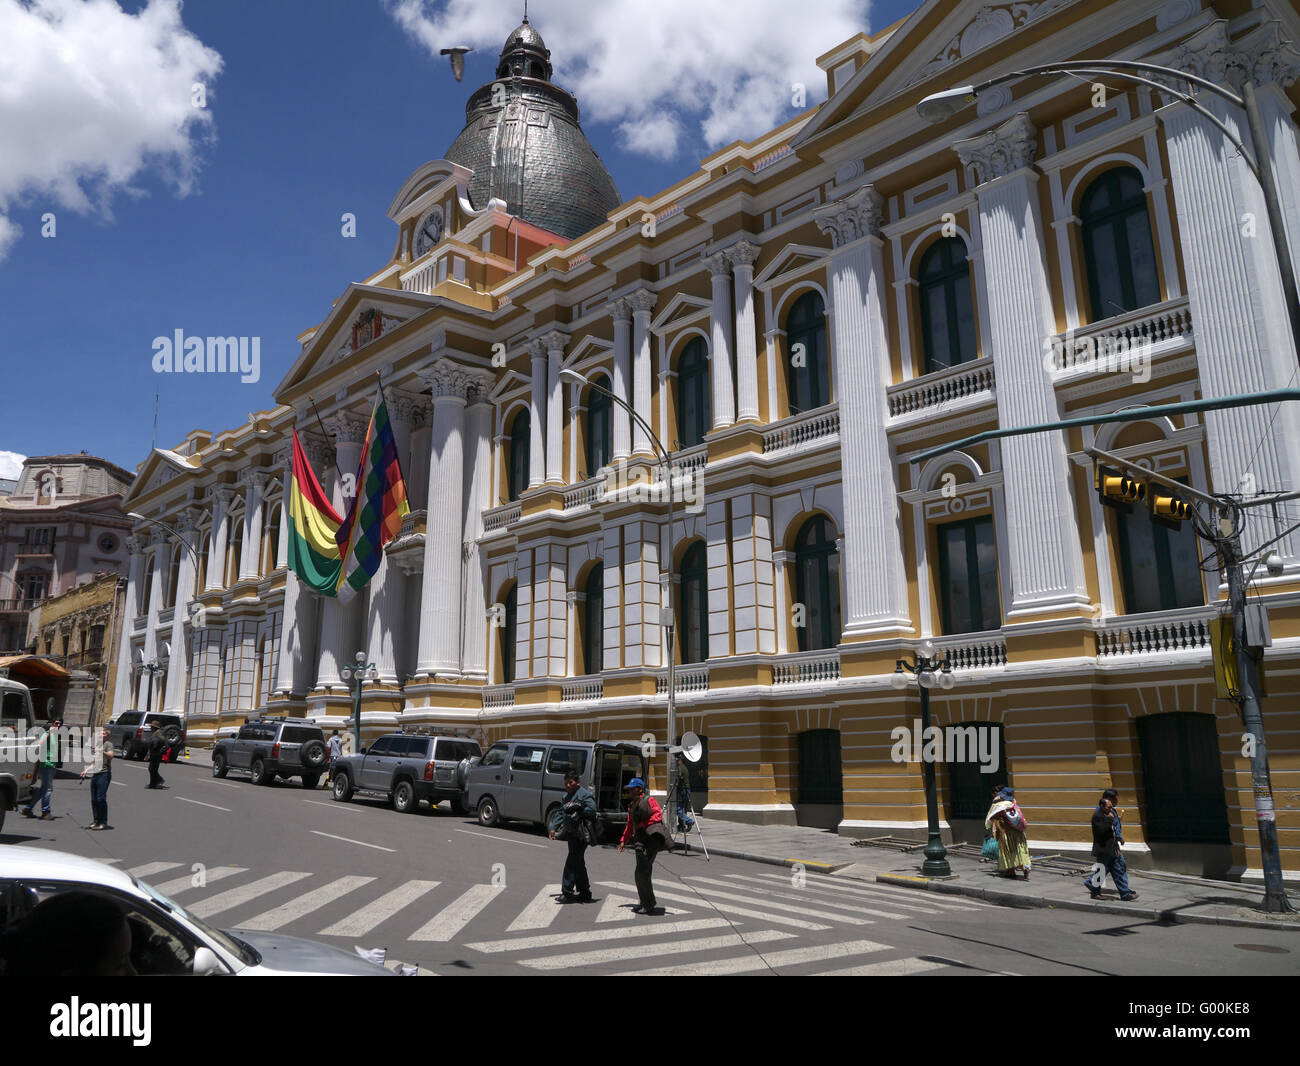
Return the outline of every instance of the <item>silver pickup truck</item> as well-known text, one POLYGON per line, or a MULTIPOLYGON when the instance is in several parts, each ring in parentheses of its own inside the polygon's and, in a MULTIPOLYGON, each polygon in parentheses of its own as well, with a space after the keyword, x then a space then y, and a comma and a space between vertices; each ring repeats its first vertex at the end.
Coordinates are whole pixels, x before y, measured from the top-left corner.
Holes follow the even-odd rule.
POLYGON ((399 813, 412 813, 425 799, 434 807, 443 799, 450 800, 453 811, 461 816, 470 813, 464 802, 458 767, 461 762, 479 758, 482 751, 476 742, 464 737, 406 733, 380 736, 367 750, 336 759, 331 769, 333 798, 344 803, 358 791, 384 794, 399 813))

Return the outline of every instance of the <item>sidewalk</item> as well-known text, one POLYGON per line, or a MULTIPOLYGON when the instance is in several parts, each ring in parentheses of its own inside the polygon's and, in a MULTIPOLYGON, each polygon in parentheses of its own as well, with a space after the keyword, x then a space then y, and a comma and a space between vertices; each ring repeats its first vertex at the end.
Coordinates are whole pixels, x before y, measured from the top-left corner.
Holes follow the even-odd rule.
MULTIPOLYGON (((891 847, 855 846, 850 839, 819 829, 778 825, 758 826, 700 817, 698 821, 709 854, 790 867, 798 862, 810 871, 928 891, 967 896, 1016 907, 1061 908, 1121 915, 1147 920, 1300 931, 1300 889, 1287 888, 1297 913, 1271 916, 1258 909, 1264 895, 1261 886, 1207 880, 1158 871, 1129 871, 1130 885, 1140 898, 1130 903, 1120 902, 1108 878, 1100 900, 1092 900, 1081 880, 1093 863, 1084 851, 1053 857, 1031 848, 1035 866, 1030 881, 997 878, 995 864, 981 862, 976 849, 949 849, 948 860, 953 876, 949 881, 921 878, 922 848, 906 852, 891 847)), ((701 834, 690 834, 691 851, 699 851, 701 834)))

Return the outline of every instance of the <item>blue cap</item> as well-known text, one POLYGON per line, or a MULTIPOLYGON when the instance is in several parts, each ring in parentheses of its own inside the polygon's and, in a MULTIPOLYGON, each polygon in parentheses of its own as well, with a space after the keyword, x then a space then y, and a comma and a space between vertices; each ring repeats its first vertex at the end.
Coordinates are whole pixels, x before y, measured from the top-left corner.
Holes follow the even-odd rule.
POLYGON ((643 789, 646 787, 644 781, 639 778, 634 778, 627 783, 626 788, 630 789, 633 788, 639 788, 643 789))

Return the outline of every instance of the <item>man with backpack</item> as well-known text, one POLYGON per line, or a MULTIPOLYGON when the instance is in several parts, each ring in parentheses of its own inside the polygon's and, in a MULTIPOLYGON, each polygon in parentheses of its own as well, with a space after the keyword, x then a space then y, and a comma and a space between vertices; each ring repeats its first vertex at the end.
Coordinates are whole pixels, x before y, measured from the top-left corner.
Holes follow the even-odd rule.
POLYGON ((652 883, 653 866, 656 855, 669 844, 670 840, 659 803, 646 793, 645 781, 635 777, 627 785, 630 797, 627 823, 617 850, 621 855, 627 843, 633 842, 637 854, 635 878, 640 901, 639 906, 633 908, 634 912, 650 915, 661 915, 665 911, 657 906, 652 883))
POLYGON ((564 784, 566 795, 565 801, 549 827, 549 838, 555 840, 559 832, 568 843, 568 855, 563 869, 561 903, 594 903, 585 861, 585 849, 594 842, 598 831, 598 808, 592 791, 581 785, 578 769, 571 767, 565 774, 564 784))

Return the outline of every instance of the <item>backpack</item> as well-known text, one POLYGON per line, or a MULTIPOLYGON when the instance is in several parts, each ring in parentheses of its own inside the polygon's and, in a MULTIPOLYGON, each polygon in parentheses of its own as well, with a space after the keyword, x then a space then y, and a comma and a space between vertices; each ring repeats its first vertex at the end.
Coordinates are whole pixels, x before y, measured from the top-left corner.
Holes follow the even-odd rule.
POLYGON ((1012 806, 1002 812, 1002 816, 1010 828, 1023 832, 1027 829, 1027 820, 1018 805, 1013 802, 1012 806))

